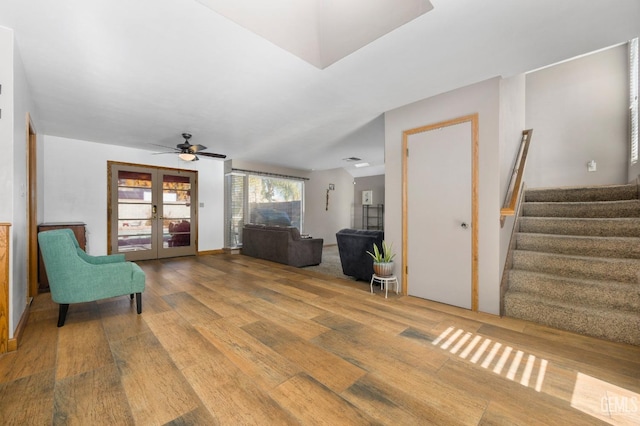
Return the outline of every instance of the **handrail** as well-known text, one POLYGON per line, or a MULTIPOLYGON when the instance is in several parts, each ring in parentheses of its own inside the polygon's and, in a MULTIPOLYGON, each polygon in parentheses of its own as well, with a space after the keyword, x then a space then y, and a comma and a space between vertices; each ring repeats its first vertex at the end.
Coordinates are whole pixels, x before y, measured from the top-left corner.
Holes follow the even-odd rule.
POLYGON ((521 145, 518 153, 505 199, 504 207, 500 211, 500 220, 501 228, 504 224, 506 216, 513 216, 515 213, 515 209, 519 198, 522 185, 522 179, 526 162, 529 146, 533 129, 527 129, 522 132, 521 145))

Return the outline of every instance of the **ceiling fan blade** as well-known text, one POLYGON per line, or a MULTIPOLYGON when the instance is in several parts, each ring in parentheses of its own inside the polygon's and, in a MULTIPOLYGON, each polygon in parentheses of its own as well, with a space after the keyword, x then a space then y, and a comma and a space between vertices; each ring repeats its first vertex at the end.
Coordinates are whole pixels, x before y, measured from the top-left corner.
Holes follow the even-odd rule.
POLYGON ((196 153, 203 150, 207 149, 207 147, 199 144, 195 144, 197 145, 190 145, 188 149, 189 149, 190 152, 196 153))
POLYGON ((179 149, 171 147, 163 145, 152 143, 148 143, 151 145, 162 147, 167 149, 171 149, 175 151, 179 151, 177 150, 179 149))
POLYGON ((223 159, 226 158, 226 155, 214 153, 202 152, 198 152, 198 154, 196 155, 203 156, 214 158, 219 158, 223 159))
POLYGON ((164 152, 157 152, 151 153, 152 155, 167 154, 174 154, 177 152, 175 151, 168 151, 164 152))

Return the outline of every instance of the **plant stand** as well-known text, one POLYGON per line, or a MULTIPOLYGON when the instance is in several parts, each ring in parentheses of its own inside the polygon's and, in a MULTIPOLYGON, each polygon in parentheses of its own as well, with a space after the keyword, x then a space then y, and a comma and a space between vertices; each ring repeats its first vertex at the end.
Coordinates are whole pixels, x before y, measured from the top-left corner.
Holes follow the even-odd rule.
POLYGON ((370 286, 370 290, 373 295, 373 286, 374 282, 379 282, 381 285, 381 290, 384 289, 385 291, 385 298, 388 298, 388 287, 390 283, 395 283, 395 288, 396 294, 399 294, 399 284, 397 279, 395 275, 392 275, 383 277, 373 274, 371 280, 370 286))

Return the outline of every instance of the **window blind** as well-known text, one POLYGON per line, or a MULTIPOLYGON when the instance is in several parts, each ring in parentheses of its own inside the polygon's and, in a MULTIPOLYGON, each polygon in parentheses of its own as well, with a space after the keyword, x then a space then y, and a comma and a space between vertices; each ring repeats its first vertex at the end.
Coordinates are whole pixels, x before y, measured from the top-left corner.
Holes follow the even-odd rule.
POLYGON ((227 210, 225 215, 226 219, 225 247, 232 248, 237 248, 241 246, 242 240, 242 228, 244 223, 245 199, 246 175, 230 174, 226 176, 226 195, 227 199, 226 202, 227 210))

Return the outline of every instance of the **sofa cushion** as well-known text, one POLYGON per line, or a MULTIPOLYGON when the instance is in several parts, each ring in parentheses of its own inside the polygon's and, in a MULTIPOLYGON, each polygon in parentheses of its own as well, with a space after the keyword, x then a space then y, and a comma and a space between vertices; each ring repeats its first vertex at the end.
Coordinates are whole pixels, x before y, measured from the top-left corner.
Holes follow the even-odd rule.
POLYGON ((298 267, 314 265, 321 263, 323 239, 301 239, 299 231, 297 228, 289 226, 256 226, 246 225, 243 229, 243 242, 242 253, 246 255, 298 267))
POLYGON ((301 239, 300 233, 297 227, 293 227, 293 226, 288 228, 292 238, 295 241, 297 241, 301 239))

